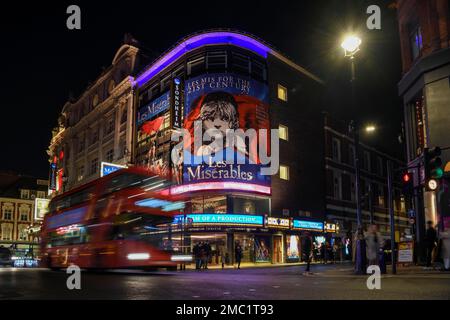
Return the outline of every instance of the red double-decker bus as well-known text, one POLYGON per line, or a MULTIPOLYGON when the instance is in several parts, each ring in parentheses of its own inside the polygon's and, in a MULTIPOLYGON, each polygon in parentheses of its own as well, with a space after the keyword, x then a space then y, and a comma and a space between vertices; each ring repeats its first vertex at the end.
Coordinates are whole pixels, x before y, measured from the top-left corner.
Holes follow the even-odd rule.
POLYGON ((152 269, 156 267, 164 267, 170 269, 176 269, 178 263, 191 260, 189 256, 178 254, 172 240, 172 226, 174 218, 184 207, 184 200, 170 195, 169 188, 172 183, 170 177, 163 177, 141 168, 128 168, 119 170, 54 198, 49 205, 49 213, 45 216, 42 229, 41 264, 55 270, 74 264, 81 268, 94 269, 131 268, 152 269))

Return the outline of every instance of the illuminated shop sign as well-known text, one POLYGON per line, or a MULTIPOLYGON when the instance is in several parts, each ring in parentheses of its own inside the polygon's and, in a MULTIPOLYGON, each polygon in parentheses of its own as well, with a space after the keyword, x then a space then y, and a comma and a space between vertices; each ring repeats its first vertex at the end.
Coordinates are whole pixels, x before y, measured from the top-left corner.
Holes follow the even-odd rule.
POLYGON ((254 151, 261 148, 262 144, 258 146, 258 138, 253 138, 246 142, 245 137, 237 137, 242 140, 230 141, 225 140, 222 144, 212 144, 208 142, 198 144, 194 143, 194 133, 199 132, 202 136, 210 129, 219 130, 223 137, 227 137, 228 130, 241 130, 245 132, 249 129, 257 131, 264 129, 270 131, 268 85, 245 76, 231 73, 217 73, 201 75, 185 81, 184 98, 185 109, 184 114, 184 127, 191 135, 190 145, 185 146, 183 162, 182 183, 193 185, 199 183, 222 183, 230 182, 263 186, 269 189, 271 184, 270 175, 261 175, 262 163, 254 151), (202 124, 199 128, 198 123, 202 124))
POLYGON ((293 229, 311 230, 314 231, 323 231, 324 224, 322 222, 318 222, 302 220, 293 220, 293 229))
POLYGON ((202 182, 202 183, 179 185, 171 188, 171 194, 175 195, 180 194, 192 192, 202 191, 221 190, 219 191, 230 190, 243 191, 260 193, 270 195, 271 193, 271 188, 267 186, 263 186, 254 184, 250 184, 235 182, 202 182))
POLYGON ((101 162, 101 177, 102 177, 118 170, 123 168, 127 168, 127 166, 114 164, 105 162, 101 162))
POLYGON ((333 233, 337 232, 337 229, 336 224, 332 223, 325 223, 325 232, 333 233))
POLYGON ((164 111, 169 109, 170 103, 170 92, 163 93, 164 94, 148 103, 148 104, 138 110, 137 119, 137 126, 139 126, 148 120, 154 117, 164 111))
MULTIPOLYGON (((228 214, 188 214, 186 219, 192 219, 193 226, 206 225, 234 226, 250 226, 263 227, 263 216, 255 215, 228 214)), ((183 219, 184 215, 176 216, 175 223, 177 223, 179 219, 183 219)))
POLYGON ((34 216, 35 220, 41 220, 44 218, 45 214, 49 211, 48 207, 50 200, 48 199, 39 198, 35 198, 34 216))
POLYGON ((269 217, 267 217, 266 220, 266 226, 272 228, 276 228, 289 229, 290 227, 290 220, 285 218, 269 217))
POLYGON ((54 162, 50 164, 50 170, 49 185, 49 189, 52 190, 56 190, 57 169, 57 164, 54 162))
POLYGON ((184 114, 183 88, 184 82, 179 78, 174 78, 172 82, 171 93, 172 98, 171 105, 172 106, 171 111, 172 127, 178 129, 182 128, 183 124, 184 114))

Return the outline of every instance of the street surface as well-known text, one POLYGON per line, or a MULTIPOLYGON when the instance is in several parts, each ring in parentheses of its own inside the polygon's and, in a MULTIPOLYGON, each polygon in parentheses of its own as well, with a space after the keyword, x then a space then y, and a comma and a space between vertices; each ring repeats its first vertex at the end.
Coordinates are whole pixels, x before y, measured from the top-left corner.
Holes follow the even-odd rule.
POLYGON ((302 276, 303 266, 294 266, 271 268, 256 268, 196 271, 192 270, 171 272, 163 271, 147 272, 123 270, 111 272, 95 272, 81 271, 81 290, 68 290, 66 286, 67 274, 63 271, 52 271, 45 269, 24 269, 0 268, 0 300, 9 299, 169 299, 195 300, 246 299, 256 300, 265 299, 269 300, 280 299, 396 299, 450 299, 450 273, 443 273, 436 271, 424 271, 418 268, 413 272, 404 271, 397 275, 383 275, 381 281, 381 290, 369 290, 366 286, 367 276, 354 276, 350 265, 336 265, 313 265, 313 276, 302 276))

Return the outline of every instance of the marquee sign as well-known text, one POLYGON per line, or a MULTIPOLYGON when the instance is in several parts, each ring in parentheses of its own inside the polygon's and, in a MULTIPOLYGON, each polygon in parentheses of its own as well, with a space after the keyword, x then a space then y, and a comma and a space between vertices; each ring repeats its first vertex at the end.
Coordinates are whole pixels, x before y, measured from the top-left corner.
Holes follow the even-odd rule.
MULTIPOLYGON (((234 214, 188 214, 186 219, 192 219, 192 226, 214 225, 219 226, 239 226, 260 227, 264 226, 263 216, 256 215, 234 214)), ((175 223, 179 223, 177 222, 185 216, 181 215, 175 218, 175 223)))
POLYGON ((323 231, 324 226, 323 222, 318 222, 303 220, 293 220, 293 224, 292 228, 295 229, 303 230, 318 231, 323 231))
POLYGON ((289 229, 290 227, 290 219, 273 217, 266 217, 266 227, 272 228, 289 229))
POLYGON ((127 168, 127 166, 114 164, 105 162, 101 162, 101 177, 102 177, 118 170, 123 168, 127 168))

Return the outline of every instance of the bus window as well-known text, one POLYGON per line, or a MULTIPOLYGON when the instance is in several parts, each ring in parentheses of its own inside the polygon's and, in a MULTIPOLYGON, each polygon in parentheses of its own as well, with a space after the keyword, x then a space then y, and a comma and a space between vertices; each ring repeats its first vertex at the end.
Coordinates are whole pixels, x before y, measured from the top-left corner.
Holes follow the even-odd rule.
POLYGON ((117 240, 129 240, 142 241, 162 250, 172 250, 172 244, 171 225, 173 221, 173 218, 162 216, 134 213, 126 213, 128 214, 123 214, 117 217, 112 230, 112 239, 117 240))
POLYGON ((152 190, 153 191, 167 187, 173 183, 156 175, 152 176, 148 176, 130 173, 125 172, 112 178, 107 184, 102 194, 105 195, 110 193, 115 192, 131 187, 144 189, 146 191, 152 190))
POLYGON ((90 188, 83 189, 75 193, 68 195, 56 200, 56 201, 51 202, 50 207, 50 212, 53 212, 65 209, 82 203, 88 201, 93 198, 94 192, 94 187, 90 187, 90 188))
POLYGON ((85 226, 71 225, 73 226, 60 227, 55 231, 50 233, 48 242, 52 247, 57 246, 64 246, 85 243, 89 241, 89 236, 87 230, 85 226))

